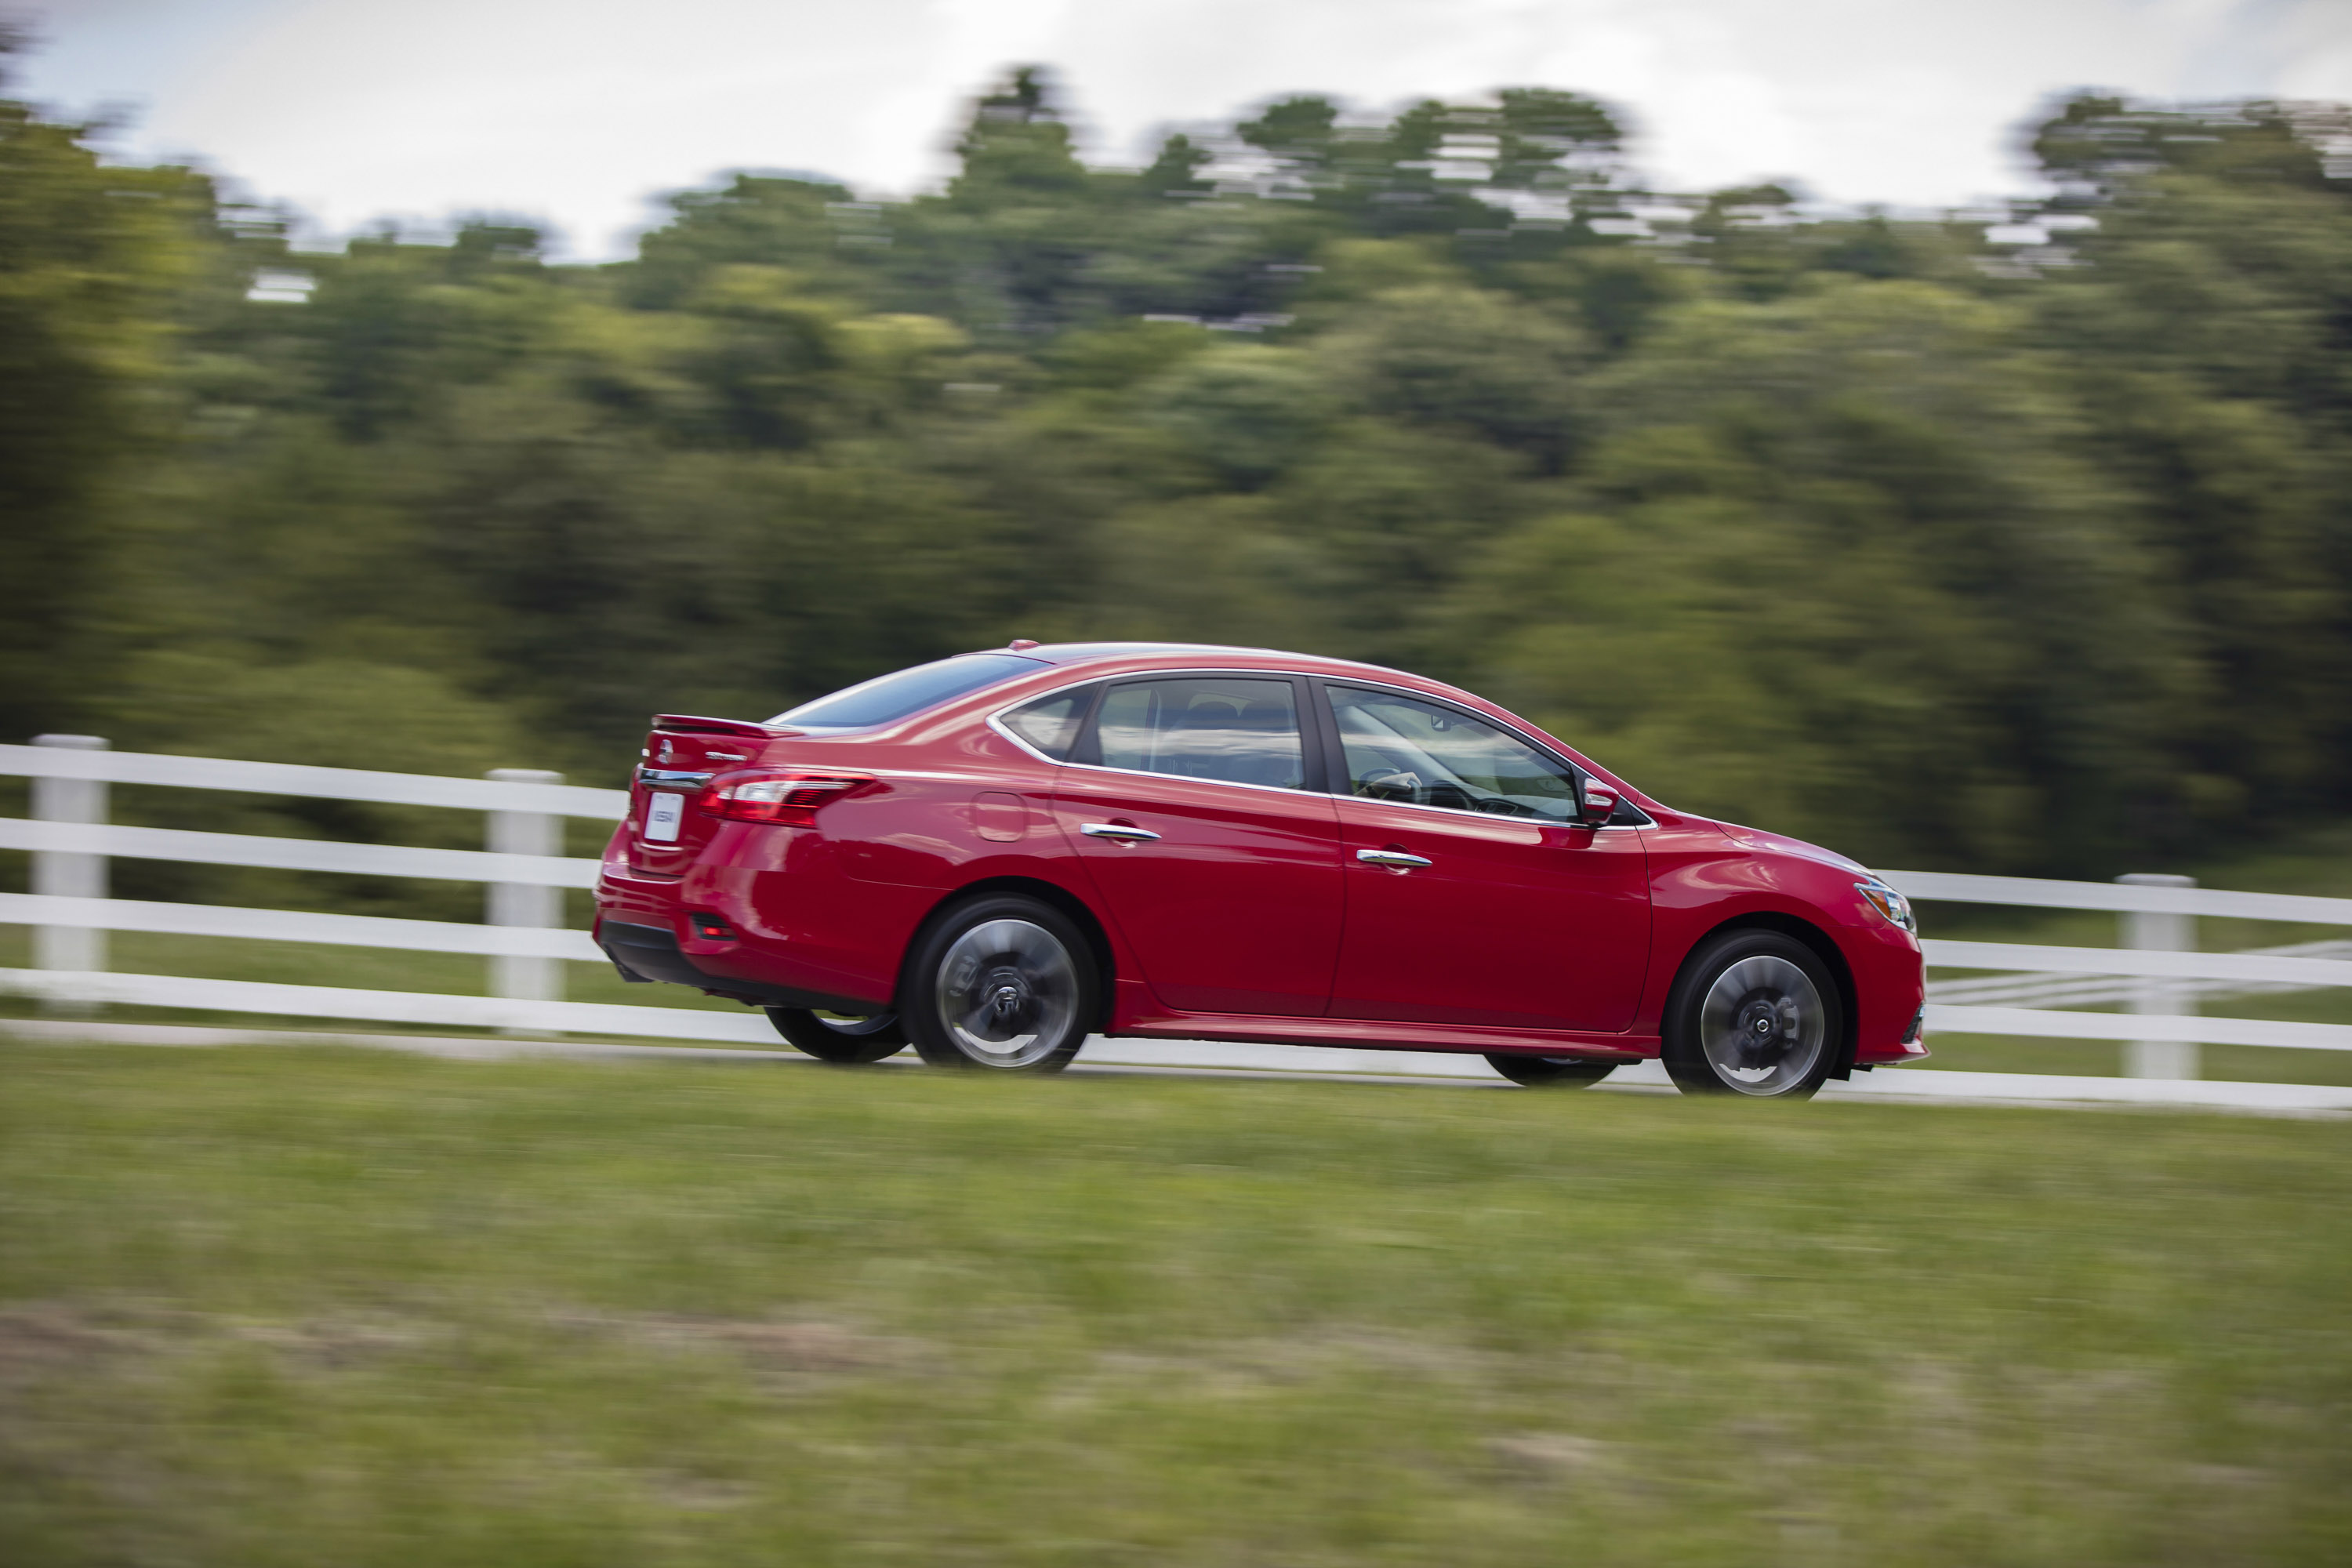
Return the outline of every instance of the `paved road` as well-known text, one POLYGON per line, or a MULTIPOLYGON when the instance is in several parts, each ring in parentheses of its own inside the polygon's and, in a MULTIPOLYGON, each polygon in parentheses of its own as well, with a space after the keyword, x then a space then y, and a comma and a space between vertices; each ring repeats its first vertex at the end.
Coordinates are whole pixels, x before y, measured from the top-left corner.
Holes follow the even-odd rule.
MULTIPOLYGON (((1908 1067, 1869 1073, 1824 1088, 1823 1100, 2030 1105, 2065 1108, 2137 1106, 2324 1118, 2352 1116, 2352 1088, 2194 1080, 2184 1081, 1944 1071, 1908 1067)), ((798 1051, 698 1046, 646 1046, 557 1039, 352 1033, 44 1020, 0 1020, 0 1035, 26 1041, 199 1047, 257 1044, 322 1045, 392 1049, 453 1059, 490 1060, 539 1057, 587 1060, 659 1060, 814 1065, 798 1051)), ((1476 1058, 1452 1054, 1097 1038, 1089 1042, 1073 1072, 1183 1077, 1262 1078, 1496 1089, 1513 1088, 1476 1058)), ((1619 1069, 1597 1088, 1604 1092, 1672 1093, 1662 1068, 1652 1063, 1619 1069)), ((913 1066, 911 1053, 893 1060, 913 1066)))

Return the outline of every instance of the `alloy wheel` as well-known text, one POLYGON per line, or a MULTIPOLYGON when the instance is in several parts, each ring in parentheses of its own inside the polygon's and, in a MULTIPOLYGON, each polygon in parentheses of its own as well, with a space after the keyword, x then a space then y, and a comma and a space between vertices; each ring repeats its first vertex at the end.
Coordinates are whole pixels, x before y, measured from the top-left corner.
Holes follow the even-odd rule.
POLYGON ((940 1021, 958 1047, 977 1066, 1015 1069, 1035 1066, 1062 1047, 1077 1024, 1082 989, 1076 961, 1055 933, 1030 921, 1008 917, 982 921, 957 936, 938 966, 934 997, 940 1021))
POLYGON ((1699 1041, 1707 1063, 1726 1089, 1748 1096, 1771 1097, 1788 1093, 1811 1081, 1828 1045, 1828 1010, 1812 978, 1792 960, 1770 952, 1746 956, 1725 968, 1711 984, 1698 1008, 1699 1041))

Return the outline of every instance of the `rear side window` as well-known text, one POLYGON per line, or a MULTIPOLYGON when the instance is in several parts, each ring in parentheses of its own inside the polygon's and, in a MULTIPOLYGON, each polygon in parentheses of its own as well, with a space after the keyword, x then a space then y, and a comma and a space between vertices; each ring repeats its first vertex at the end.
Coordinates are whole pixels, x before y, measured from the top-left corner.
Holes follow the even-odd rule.
POLYGON ((1044 662, 1003 653, 980 653, 955 657, 873 679, 802 705, 766 721, 772 726, 860 728, 887 724, 990 685, 1046 668, 1044 662))
POLYGON ((1184 777, 1293 789, 1304 787, 1304 757, 1295 689, 1287 679, 1196 677, 1121 684, 1106 692, 1096 721, 1091 760, 1106 766, 1184 777))
POLYGON ((1003 715, 999 721, 1036 751, 1058 763, 1068 761, 1095 689, 1091 686, 1076 691, 1050 694, 1003 715))

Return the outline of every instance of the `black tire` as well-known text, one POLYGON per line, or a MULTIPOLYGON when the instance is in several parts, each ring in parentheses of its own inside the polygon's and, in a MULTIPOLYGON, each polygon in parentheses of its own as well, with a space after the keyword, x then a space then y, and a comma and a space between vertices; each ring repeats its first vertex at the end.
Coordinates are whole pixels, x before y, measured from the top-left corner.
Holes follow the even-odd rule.
POLYGON ((1516 1083, 1528 1088, 1585 1088, 1600 1081, 1612 1070, 1615 1064, 1574 1058, 1549 1058, 1520 1055, 1487 1054, 1486 1058, 1497 1073, 1516 1083))
POLYGON ((909 1043, 895 1012, 883 1012, 866 1018, 830 1018, 809 1010, 772 1007, 764 1010, 779 1035, 800 1051, 833 1065, 861 1065, 880 1061, 898 1053, 909 1043))
POLYGON ((1665 1008, 1663 1049, 1666 1072, 1685 1094, 1732 1094, 1759 1099, 1803 1100, 1814 1095, 1837 1062, 1843 1041, 1843 1002, 1826 965, 1811 948, 1791 937, 1767 930, 1736 930, 1708 940, 1687 962, 1665 1008))
POLYGON ((1091 946, 1067 915, 1037 900, 1017 894, 980 896, 946 911, 919 938, 901 981, 898 1015, 916 1050, 932 1066, 996 1071, 1049 1072, 1060 1070, 1076 1056, 1098 1016, 1101 983, 1091 946))

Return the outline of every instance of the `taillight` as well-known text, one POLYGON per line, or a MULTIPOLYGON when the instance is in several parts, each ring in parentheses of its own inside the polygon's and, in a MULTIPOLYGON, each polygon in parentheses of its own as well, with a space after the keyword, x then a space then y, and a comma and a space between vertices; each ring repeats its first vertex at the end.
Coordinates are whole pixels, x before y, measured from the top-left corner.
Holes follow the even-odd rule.
POLYGON ((804 826, 815 826, 815 810, 842 795, 874 781, 867 776, 793 770, 763 770, 724 774, 707 784, 698 797, 697 805, 703 814, 724 819, 804 826))

